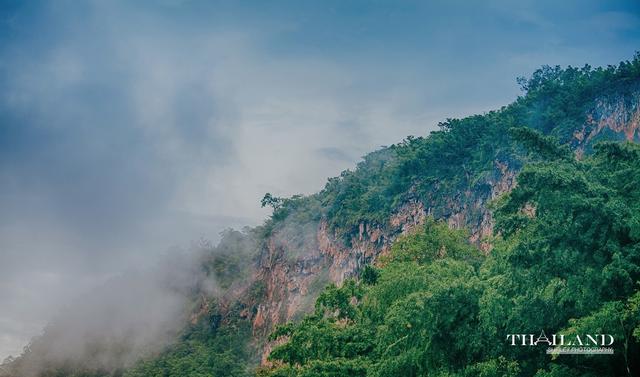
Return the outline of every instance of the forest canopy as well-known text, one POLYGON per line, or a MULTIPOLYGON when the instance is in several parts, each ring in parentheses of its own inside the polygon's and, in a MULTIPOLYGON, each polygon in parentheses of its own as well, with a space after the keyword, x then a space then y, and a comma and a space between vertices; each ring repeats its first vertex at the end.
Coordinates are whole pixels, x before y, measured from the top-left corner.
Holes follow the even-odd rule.
POLYGON ((581 160, 567 159, 563 148, 553 143, 539 144, 549 140, 534 132, 517 132, 534 154, 542 152, 546 159, 526 165, 518 177, 518 187, 495 202, 496 233, 493 250, 486 255, 469 243, 460 231, 448 229, 447 225, 430 219, 417 233, 397 239, 381 267, 367 273, 376 279, 349 280, 340 287, 330 286, 318 298, 315 311, 298 323, 281 326, 271 337, 286 341, 273 350, 270 357, 275 366, 261 371, 260 376, 585 376, 624 375, 639 372, 640 336, 640 191, 640 147, 633 144, 604 143, 597 145, 595 155, 581 160), (545 347, 513 347, 506 340, 506 335, 537 333, 541 331, 560 334, 610 334, 615 338, 613 355, 565 355, 554 357, 545 354, 545 347))

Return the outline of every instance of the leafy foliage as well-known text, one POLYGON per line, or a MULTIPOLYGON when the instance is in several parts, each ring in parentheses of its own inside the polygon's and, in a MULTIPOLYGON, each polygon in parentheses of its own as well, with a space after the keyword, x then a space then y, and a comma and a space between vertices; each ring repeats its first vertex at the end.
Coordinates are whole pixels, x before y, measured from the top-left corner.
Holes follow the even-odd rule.
POLYGON ((227 289, 234 283, 242 282, 248 276, 253 258, 256 254, 259 247, 259 241, 260 233, 253 229, 246 228, 242 231, 228 229, 222 232, 220 241, 215 247, 207 243, 202 245, 203 255, 201 266, 207 275, 212 277, 220 288, 227 289))
MULTIPOLYGON (((294 196, 290 202, 267 194, 262 204, 274 206, 273 220, 283 220, 293 207, 305 213, 316 221, 322 216, 327 220, 332 230, 343 235, 346 243, 361 223, 383 225, 398 207, 411 198, 430 204, 435 218, 447 216, 451 201, 459 201, 461 206, 472 207, 473 195, 469 198, 461 197, 460 192, 470 192, 480 195, 486 194, 494 177, 496 161, 517 170, 531 158, 522 147, 523 138, 528 139, 542 154, 555 153, 568 157, 568 148, 549 145, 555 139, 523 137, 535 129, 545 135, 552 135, 565 144, 585 122, 585 114, 593 107, 594 99, 613 93, 621 94, 637 89, 640 76, 640 53, 633 60, 604 68, 593 68, 587 65, 581 68, 570 67, 566 68, 544 66, 527 79, 518 79, 525 93, 513 103, 498 110, 461 119, 449 119, 439 124, 439 130, 432 132, 426 137, 408 137, 401 142, 366 155, 353 171, 347 169, 338 177, 330 178, 321 192, 308 197, 294 196)), ((481 214, 470 211, 469 222, 476 222, 481 214)))
MULTIPOLYGON (((488 197, 498 162, 517 170, 526 165, 519 177, 516 190, 494 202, 496 227, 495 247, 487 256, 468 243, 466 233, 431 219, 417 233, 399 238, 377 267, 365 266, 358 281, 349 279, 341 286, 330 285, 318 296, 314 311, 297 323, 282 325, 271 336, 283 342, 269 355, 275 366, 258 371, 258 376, 547 376, 620 375, 638 372, 640 326, 639 259, 640 220, 638 214, 640 172, 637 146, 606 143, 598 146, 593 156, 577 162, 564 144, 584 122, 584 117, 596 97, 636 89, 640 73, 640 54, 634 60, 605 68, 542 67, 529 78, 519 80, 525 93, 513 103, 497 111, 461 119, 448 119, 427 137, 412 137, 364 156, 355 169, 330 179, 319 194, 281 198, 266 194, 261 203, 274 209, 269 221, 245 235, 228 233, 227 241, 251 238, 257 247, 273 234, 286 238, 292 249, 305 247, 310 241, 304 238, 323 219, 347 244, 362 223, 384 226, 391 214, 410 199, 429 204, 433 218, 447 217, 453 202, 467 209, 469 223, 480 221, 481 212, 474 213, 473 199, 479 196, 488 197), (616 338, 616 354, 608 358, 566 356, 552 359, 540 350, 512 348, 503 341, 507 333, 529 333, 544 329, 553 332, 611 332, 616 338)), ((246 331, 226 324, 212 332, 194 331, 156 360, 147 361, 129 374, 133 375, 242 375, 247 357, 241 341, 246 331)), ((245 275, 246 255, 237 257, 230 246, 228 251, 207 265, 223 280, 245 275)))
POLYGON ((418 233, 400 238, 382 262, 382 267, 366 273, 376 277, 344 282, 342 287, 330 286, 320 295, 315 311, 299 323, 284 325, 272 337, 285 340, 270 355, 276 366, 260 372, 265 376, 495 376, 626 375, 640 372, 637 356, 640 351, 640 234, 638 230, 640 207, 640 177, 640 147, 632 144, 603 143, 597 146, 595 154, 582 160, 572 159, 552 140, 530 131, 519 131, 518 136, 538 156, 519 174, 517 187, 497 203, 495 212, 497 236, 494 249, 486 256, 467 242, 463 232, 450 229, 444 224, 431 220, 418 233), (574 334, 611 334, 614 338, 614 356, 568 356, 554 357, 544 354, 544 347, 512 347, 504 340, 507 334, 539 333, 543 329, 549 333, 574 334))
MULTIPOLYGON (((310 243, 306 236, 323 219, 347 244, 362 223, 384 227, 391 214, 410 199, 428 204, 434 219, 448 217, 454 204, 466 208, 468 223, 478 223, 483 215, 473 204, 478 197, 489 198, 498 163, 521 171, 516 189, 493 203, 497 234, 493 249, 487 256, 468 243, 466 234, 431 218, 417 233, 399 238, 379 265, 364 267, 359 281, 349 280, 339 287, 332 284, 321 293, 312 312, 297 323, 280 326, 271 337, 283 342, 270 353, 275 366, 258 371, 260 376, 563 376, 640 375, 640 294, 637 287, 640 276, 640 149, 635 145, 608 143, 596 145, 591 156, 576 161, 565 145, 584 123, 585 113, 593 107, 595 98, 638 90, 640 79, 640 54, 632 60, 604 68, 542 67, 529 78, 518 79, 524 93, 514 103, 486 114, 444 121, 426 137, 412 137, 364 156, 356 168, 329 180, 323 190, 315 195, 280 198, 267 193, 260 204, 272 207, 272 216, 261 226, 241 232, 228 231, 203 266, 225 291, 249 277, 251 260, 267 238, 279 233, 294 250, 310 243), (576 356, 549 357, 540 349, 509 347, 503 338, 509 333, 532 333, 541 330, 566 333, 605 332, 615 335, 615 355, 606 357, 576 356)), ((188 328, 176 343, 155 359, 143 361, 131 370, 84 372, 64 367, 45 372, 50 376, 199 376, 245 376, 251 363, 246 343, 250 335, 249 324, 235 312, 224 317, 214 308, 198 323, 188 328)), ((248 290, 256 300, 263 294, 264 287, 257 283, 248 290)))
POLYGON ((124 377, 207 377, 211 376, 230 377, 240 377, 249 376, 249 355, 245 339, 250 336, 250 324, 247 320, 234 319, 229 322, 222 322, 222 317, 216 309, 212 309, 207 316, 188 329, 179 341, 160 355, 150 360, 141 362, 133 368, 125 372, 124 377))
POLYGON ((450 229, 445 223, 436 221, 432 218, 428 218, 422 228, 420 232, 406 236, 401 236, 393 243, 390 256, 382 256, 379 261, 383 264, 394 262, 414 262, 421 265, 433 262, 434 260, 448 256, 457 259, 461 259, 469 261, 477 260, 479 255, 473 246, 469 245, 467 241, 469 237, 468 233, 463 229, 458 230, 450 229))

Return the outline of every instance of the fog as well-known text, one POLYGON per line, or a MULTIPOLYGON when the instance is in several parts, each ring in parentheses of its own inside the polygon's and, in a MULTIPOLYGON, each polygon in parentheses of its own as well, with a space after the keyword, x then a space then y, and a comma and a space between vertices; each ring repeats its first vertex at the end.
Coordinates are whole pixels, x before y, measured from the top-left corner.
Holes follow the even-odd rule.
MULTIPOLYGON (((0 227, 0 359, 16 354, 50 322, 62 327, 78 323, 77 334, 52 329, 62 340, 56 352, 81 357, 86 339, 107 335, 130 345, 134 355, 165 345, 184 319, 185 291, 202 284, 189 261, 174 275, 164 273, 163 262, 168 250, 202 238, 216 241, 224 228, 259 224, 268 212, 258 203, 266 191, 281 196, 318 191, 327 179, 354 165, 364 153, 401 140, 405 135, 426 135, 443 119, 497 109, 520 94, 515 79, 544 64, 611 64, 631 57, 639 39, 638 5, 631 1, 594 2, 489 2, 483 9, 465 2, 344 3, 340 2, 209 2, 168 0, 137 4, 114 1, 3 2, 0 6, 0 227)), ((97 364, 114 361, 108 353, 97 364)))
POLYGON ((79 366, 93 370, 112 370, 130 366, 139 359, 155 354, 174 341, 187 324, 200 296, 215 297, 218 287, 213 277, 206 274, 201 264, 210 248, 186 251, 174 250, 161 257, 151 266, 129 270, 106 281, 96 288, 84 293, 65 303, 57 315, 51 318, 41 335, 31 340, 25 349, 25 353, 17 365, 12 365, 12 370, 24 377, 36 376, 42 371, 53 366, 79 366))

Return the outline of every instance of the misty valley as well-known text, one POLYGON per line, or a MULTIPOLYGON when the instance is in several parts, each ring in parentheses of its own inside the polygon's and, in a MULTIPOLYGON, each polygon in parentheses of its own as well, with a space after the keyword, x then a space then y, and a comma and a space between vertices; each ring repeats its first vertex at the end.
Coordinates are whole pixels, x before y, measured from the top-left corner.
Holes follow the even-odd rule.
POLYGON ((225 231, 216 246, 204 241, 181 253, 172 253, 158 265, 120 276, 72 304, 26 347, 21 355, 2 364, 2 376, 418 376, 594 376, 635 374, 639 372, 640 332, 640 210, 640 146, 640 57, 606 68, 542 67, 522 83, 524 94, 500 110, 441 123, 438 130, 424 137, 412 137, 366 155, 356 168, 329 180, 317 194, 280 198, 267 193, 261 203, 272 210, 270 217, 259 226, 225 231), (538 342, 515 348, 519 335, 543 329, 564 339, 578 339, 581 334, 606 334, 613 355, 564 355, 550 358, 538 342))
POLYGON ((329 0, 314 1, 190 0, 131 1, 123 0, 0 0, 0 377, 640 377, 640 2, 636 0, 413 1, 329 0))

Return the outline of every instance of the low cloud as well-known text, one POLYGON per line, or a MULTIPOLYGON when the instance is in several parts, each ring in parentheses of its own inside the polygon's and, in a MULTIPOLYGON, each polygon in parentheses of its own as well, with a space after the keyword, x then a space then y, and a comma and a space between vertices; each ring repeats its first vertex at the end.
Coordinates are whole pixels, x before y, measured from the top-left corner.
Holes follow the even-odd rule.
POLYGON ((11 366, 11 372, 24 377, 36 376, 50 369, 65 367, 79 367, 90 370, 113 370, 129 366, 139 359, 159 352, 172 342, 185 327, 193 305, 200 295, 213 296, 216 292, 216 283, 201 266, 205 256, 205 250, 186 252, 175 251, 164 256, 161 261, 152 267, 128 271, 81 295, 65 305, 44 329, 42 335, 34 338, 25 349, 23 356, 11 366))
MULTIPOLYGON (((0 214, 0 358, 16 353, 74 298, 95 289, 110 300, 124 300, 101 289, 105 281, 132 269, 155 264, 167 248, 203 237, 215 241, 223 228, 258 224, 268 212, 258 204, 265 191, 281 196, 318 191, 329 177, 355 165, 360 156, 382 145, 389 145, 410 134, 425 135, 446 117, 461 116, 497 108, 518 96, 515 76, 529 73, 541 64, 608 64, 632 56, 639 34, 631 29, 637 22, 637 5, 625 3, 608 8, 603 2, 583 2, 577 7, 560 6, 555 2, 525 2, 519 5, 497 1, 484 8, 469 4, 408 2, 395 6, 342 1, 262 3, 167 1, 151 4, 119 2, 36 2, 0 5, 0 214), (626 25, 603 34, 585 33, 587 25, 602 27, 621 21, 626 25)), ((181 298, 149 292, 174 320, 181 298)), ((137 323, 88 322, 100 332, 137 323)), ((153 288, 131 275, 123 280, 143 289, 153 288)), ((81 305, 72 319, 96 314, 81 305)), ((135 306, 122 314, 123 318, 138 318, 135 306)), ((145 332, 164 320, 162 314, 145 332)), ((70 348, 78 346, 77 339, 69 338, 70 348)))

